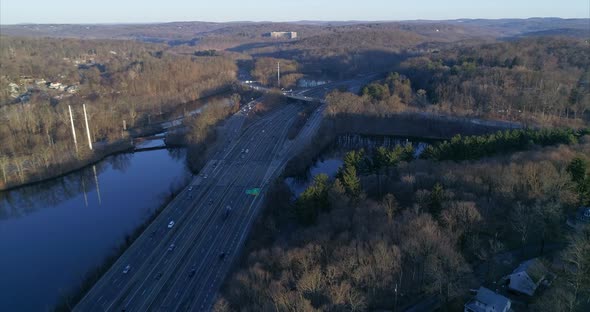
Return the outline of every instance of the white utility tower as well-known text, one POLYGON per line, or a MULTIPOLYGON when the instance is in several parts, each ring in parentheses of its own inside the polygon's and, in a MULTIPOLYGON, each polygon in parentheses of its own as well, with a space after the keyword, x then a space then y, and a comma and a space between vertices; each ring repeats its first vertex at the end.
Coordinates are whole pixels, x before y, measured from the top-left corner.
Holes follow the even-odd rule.
POLYGON ((278 88, 280 88, 280 62, 277 62, 277 78, 278 88))
POLYGON ((77 138, 76 136, 75 129, 74 125, 72 112, 71 107, 72 106, 68 105, 70 117, 71 125, 72 129, 72 133, 75 145, 76 151, 77 153, 78 149, 77 138))
POLYGON ((87 132, 88 141, 89 145, 89 149, 91 150, 93 149, 92 145, 91 138, 88 121, 87 114, 85 106, 85 104, 83 104, 83 108, 85 119, 86 128, 87 132))

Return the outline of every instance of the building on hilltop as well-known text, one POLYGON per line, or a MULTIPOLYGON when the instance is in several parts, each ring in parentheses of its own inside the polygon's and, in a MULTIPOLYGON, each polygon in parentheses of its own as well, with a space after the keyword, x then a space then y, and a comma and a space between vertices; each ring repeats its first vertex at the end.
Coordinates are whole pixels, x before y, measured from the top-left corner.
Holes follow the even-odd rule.
POLYGON ((298 36, 297 32, 272 32, 265 34, 265 36, 270 37, 276 39, 296 39, 298 36))

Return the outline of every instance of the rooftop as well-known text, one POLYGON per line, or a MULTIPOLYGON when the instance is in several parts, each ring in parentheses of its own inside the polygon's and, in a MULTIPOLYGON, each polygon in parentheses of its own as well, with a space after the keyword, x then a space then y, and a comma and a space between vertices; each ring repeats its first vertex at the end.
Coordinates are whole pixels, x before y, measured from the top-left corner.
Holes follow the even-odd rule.
POLYGON ((471 301, 465 304, 466 311, 481 312, 504 312, 510 310, 511 303, 509 299, 488 289, 484 287, 480 287, 475 298, 471 301))

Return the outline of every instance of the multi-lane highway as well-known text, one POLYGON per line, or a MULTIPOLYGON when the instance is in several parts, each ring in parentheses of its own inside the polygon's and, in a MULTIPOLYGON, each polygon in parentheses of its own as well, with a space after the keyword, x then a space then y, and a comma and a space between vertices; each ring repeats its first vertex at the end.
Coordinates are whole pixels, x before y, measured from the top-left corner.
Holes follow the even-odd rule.
POLYGON ((187 188, 168 205, 157 218, 104 275, 77 305, 74 311, 205 311, 210 310, 218 290, 235 257, 238 253, 261 206, 269 183, 279 175, 291 155, 308 142, 319 126, 322 108, 318 109, 293 141, 287 140, 287 133, 301 107, 294 105, 287 105, 245 127, 245 112, 238 113, 227 121, 222 139, 226 146, 219 150, 187 188), (256 196, 247 194, 246 190, 260 187, 260 194, 256 196))

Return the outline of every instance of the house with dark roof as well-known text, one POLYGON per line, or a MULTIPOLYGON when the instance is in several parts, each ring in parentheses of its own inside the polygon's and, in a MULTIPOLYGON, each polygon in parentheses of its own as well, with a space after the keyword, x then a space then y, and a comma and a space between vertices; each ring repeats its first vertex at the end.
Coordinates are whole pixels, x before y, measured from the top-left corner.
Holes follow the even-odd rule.
POLYGON ((508 289, 514 292, 533 296, 535 291, 547 276, 548 271, 541 261, 535 257, 534 259, 528 260, 522 263, 507 277, 508 281, 508 289))
POLYGON ((511 301, 507 298, 484 287, 480 287, 478 291, 476 296, 470 301, 464 305, 464 312, 506 312, 511 311, 511 301))
POLYGON ((577 220, 584 223, 590 223, 590 207, 585 207, 583 206, 578 209, 577 218, 577 220))

